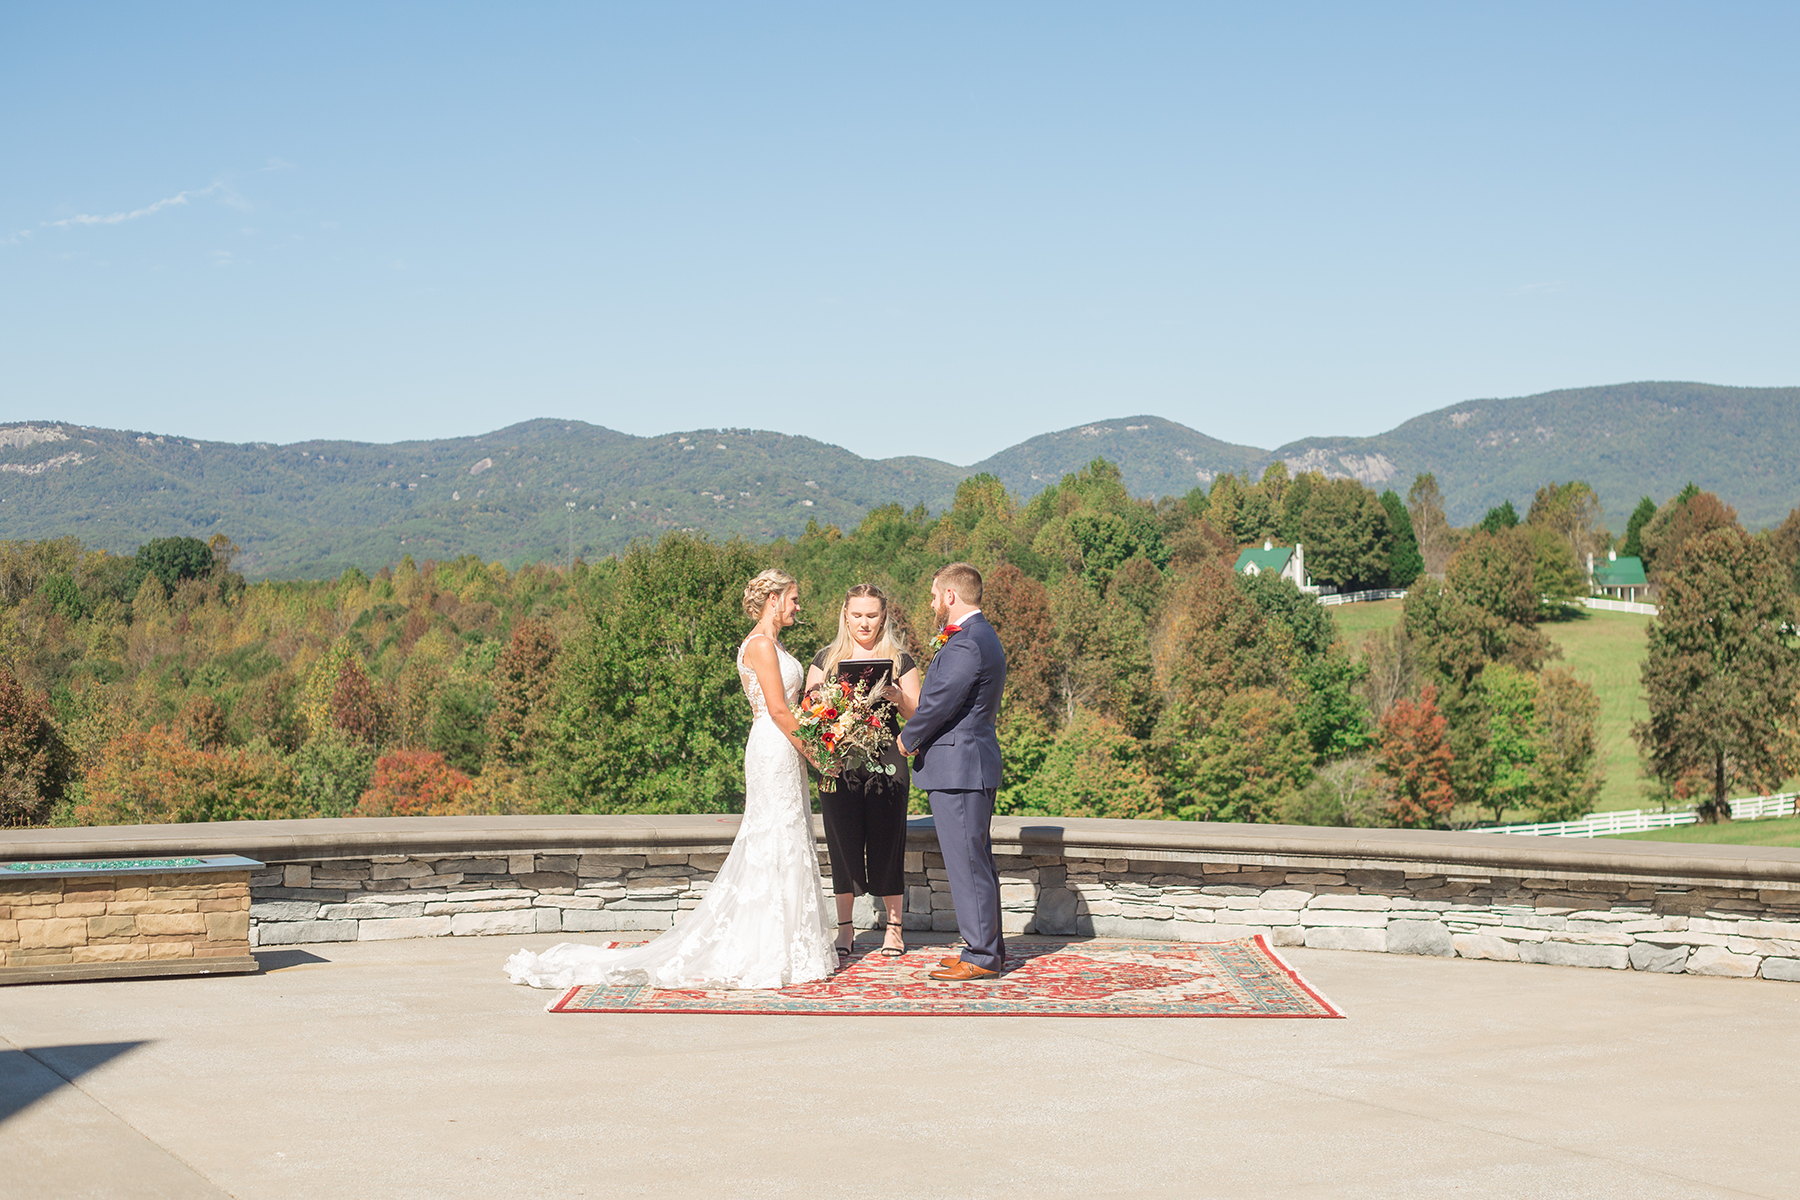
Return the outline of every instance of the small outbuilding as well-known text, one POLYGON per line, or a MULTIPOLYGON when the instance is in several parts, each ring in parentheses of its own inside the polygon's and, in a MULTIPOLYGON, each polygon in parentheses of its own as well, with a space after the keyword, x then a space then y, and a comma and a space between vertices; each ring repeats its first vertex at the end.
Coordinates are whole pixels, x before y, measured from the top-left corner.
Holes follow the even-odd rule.
POLYGON ((1620 556, 1614 551, 1609 550, 1606 562, 1596 562, 1593 555, 1588 555, 1588 575, 1592 594, 1628 602, 1638 602, 1648 592, 1648 584, 1641 557, 1634 556, 1620 556))
POLYGON ((1316 591, 1305 574, 1303 547, 1298 544, 1291 546, 1277 546, 1266 540, 1261 549, 1252 546, 1242 550, 1234 566, 1234 571, 1253 576, 1270 573, 1294 583, 1301 591, 1310 592, 1316 591))

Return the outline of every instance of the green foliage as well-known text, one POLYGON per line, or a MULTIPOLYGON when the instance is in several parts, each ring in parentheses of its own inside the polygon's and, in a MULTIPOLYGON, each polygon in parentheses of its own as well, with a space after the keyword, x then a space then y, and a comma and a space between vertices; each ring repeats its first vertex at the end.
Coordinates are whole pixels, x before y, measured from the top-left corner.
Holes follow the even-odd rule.
POLYGON ((1392 489, 1382 492, 1379 498, 1388 518, 1391 537, 1387 571, 1387 587, 1403 589, 1410 586, 1424 571, 1424 562, 1406 504, 1392 489))
POLYGON ((1302 689, 1296 715, 1311 747, 1316 762, 1325 763, 1361 753, 1372 741, 1368 710, 1358 695, 1358 688, 1368 679, 1370 668, 1367 661, 1352 659, 1342 652, 1333 652, 1316 659, 1299 670, 1296 677, 1302 689))
POLYGON ((1497 534, 1520 525, 1520 519, 1511 500, 1507 499, 1500 504, 1488 510, 1474 528, 1482 533, 1497 534))
POLYGON ((717 543, 703 536, 676 534, 626 553, 604 600, 562 653, 544 760, 551 795, 569 812, 740 812, 744 796, 742 753, 752 714, 741 693, 734 654, 749 624, 736 602, 746 581, 761 567, 753 550, 741 543, 717 543))
POLYGON ((1703 533, 1681 544, 1662 590, 1659 615, 1651 622, 1642 677, 1650 716, 1634 730, 1656 777, 1672 787, 1691 777, 1708 796, 1700 811, 1709 820, 1729 819, 1728 789, 1735 783, 1774 786, 1796 767, 1796 717, 1800 715, 1800 653, 1792 632, 1800 615, 1784 574, 1767 544, 1731 526, 1703 533))
POLYGON ((1265 821, 1272 820, 1282 799, 1307 785, 1312 776, 1312 750, 1291 702, 1271 689, 1252 689, 1227 696, 1217 715, 1190 746, 1175 749, 1164 771, 1171 805, 1182 820, 1265 821))
POLYGON ((1021 784, 1007 791, 1004 811, 1017 814, 1082 817, 1139 818, 1159 816, 1163 807, 1156 780, 1145 764, 1142 744, 1108 716, 1082 711, 1046 745, 1029 732, 1015 731, 1015 759, 1022 749, 1034 757, 1041 755, 1035 770, 1021 784))
POLYGON ((1535 729, 1538 686, 1535 676, 1507 664, 1490 662, 1479 677, 1479 699, 1486 723, 1484 749, 1490 760, 1486 773, 1488 782, 1486 802, 1493 810, 1494 822, 1499 823, 1508 809, 1528 808, 1534 793, 1537 752, 1535 729))
POLYGON ((295 789, 298 809, 307 815, 326 816, 344 816, 352 813, 371 780, 376 756, 371 750, 334 732, 310 740, 293 756, 292 763, 296 778, 295 789))
POLYGON ((1355 480, 1337 479, 1314 483, 1298 523, 1298 542, 1304 546, 1308 572, 1315 580, 1347 591, 1386 586, 1393 538, 1387 510, 1378 497, 1355 480))
POLYGON ((1625 532, 1617 552, 1622 556, 1630 556, 1644 559, 1646 554, 1642 539, 1642 531, 1657 516, 1658 506, 1650 496, 1643 496, 1629 516, 1625 532))
POLYGON ((210 576, 214 567, 213 552, 206 542, 192 537, 164 537, 146 542, 138 548, 135 558, 135 568, 140 582, 143 575, 154 575, 166 590, 172 591, 181 583, 210 576))

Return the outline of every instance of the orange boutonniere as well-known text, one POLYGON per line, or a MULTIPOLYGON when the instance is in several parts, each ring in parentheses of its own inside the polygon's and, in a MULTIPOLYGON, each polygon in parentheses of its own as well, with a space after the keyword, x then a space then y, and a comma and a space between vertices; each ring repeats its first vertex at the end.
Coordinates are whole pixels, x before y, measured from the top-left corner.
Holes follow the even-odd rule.
POLYGON ((960 625, 954 624, 947 624, 933 640, 931 645, 934 652, 941 649, 947 642, 951 636, 960 631, 960 625))

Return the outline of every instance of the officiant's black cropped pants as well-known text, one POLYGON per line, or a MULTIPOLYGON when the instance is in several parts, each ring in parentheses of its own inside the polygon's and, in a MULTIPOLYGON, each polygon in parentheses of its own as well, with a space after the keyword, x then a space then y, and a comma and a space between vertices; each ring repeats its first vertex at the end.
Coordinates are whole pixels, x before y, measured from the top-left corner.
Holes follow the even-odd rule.
POLYGON ((825 826, 834 894, 889 896, 903 894, 907 807, 910 788, 909 772, 903 767, 893 776, 850 772, 841 780, 837 791, 820 793, 821 811, 825 826))

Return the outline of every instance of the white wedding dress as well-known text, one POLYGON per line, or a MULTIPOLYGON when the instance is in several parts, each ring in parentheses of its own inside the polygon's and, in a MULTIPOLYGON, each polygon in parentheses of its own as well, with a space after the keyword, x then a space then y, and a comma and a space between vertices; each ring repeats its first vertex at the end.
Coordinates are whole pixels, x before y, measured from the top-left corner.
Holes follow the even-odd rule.
MULTIPOLYGON (((835 971, 834 925, 821 882, 804 761, 791 742, 772 721, 755 673, 745 666, 743 644, 737 652, 737 670, 755 716, 745 750, 746 797, 743 818, 731 850, 701 902, 670 929, 644 945, 617 950, 563 942, 538 955, 523 950, 508 959, 504 967, 513 982, 534 987, 564 989, 582 984, 641 985, 672 989, 726 988, 769 989, 826 978, 835 971)), ((804 673, 800 663, 777 644, 785 698, 790 707, 798 698, 804 673)))

